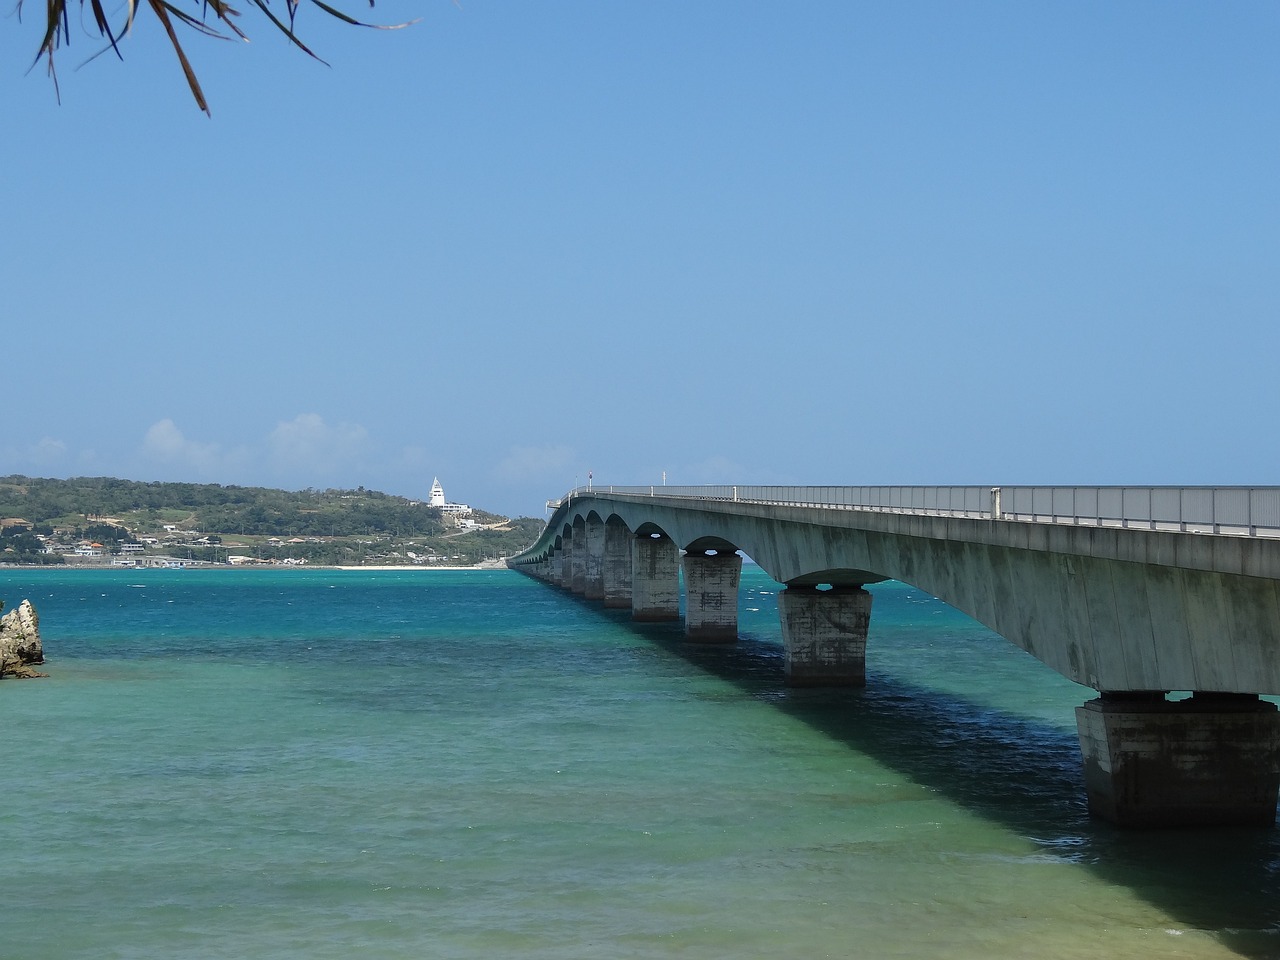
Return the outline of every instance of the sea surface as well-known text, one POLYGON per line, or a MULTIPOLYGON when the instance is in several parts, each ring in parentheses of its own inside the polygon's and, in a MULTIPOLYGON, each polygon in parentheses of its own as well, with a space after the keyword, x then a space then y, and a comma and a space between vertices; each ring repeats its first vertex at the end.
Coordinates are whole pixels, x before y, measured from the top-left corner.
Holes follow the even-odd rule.
POLYGON ((604 958, 1173 958, 1280 957, 1280 842, 1272 831, 1122 832, 1086 816, 1072 709, 1092 696, 941 602, 895 582, 875 586, 865 691, 789 691, 783 684, 775 583, 751 565, 744 569, 738 645, 711 648, 683 643, 678 624, 643 627, 512 571, 0 570, 0 599, 38 605, 50 679, 0 683, 0 959, 11 960, 222 958, 604 958))

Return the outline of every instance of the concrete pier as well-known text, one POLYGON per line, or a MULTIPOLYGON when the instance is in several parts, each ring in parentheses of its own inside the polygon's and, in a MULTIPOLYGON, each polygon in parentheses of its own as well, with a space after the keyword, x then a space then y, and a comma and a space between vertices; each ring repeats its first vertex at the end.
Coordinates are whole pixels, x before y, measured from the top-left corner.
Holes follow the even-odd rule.
POLYGON ((632 540, 633 559, 632 600, 632 619, 639 621, 663 621, 679 619, 680 578, 679 573, 679 550, 671 539, 664 535, 656 537, 640 534, 632 540))
POLYGON ((584 597, 589 600, 602 600, 604 596, 603 569, 605 546, 605 523, 594 514, 588 517, 585 526, 584 597))
POLYGON ((1246 694, 1196 694, 1185 700, 1169 702, 1162 693, 1106 693, 1076 709, 1090 812, 1124 826, 1274 825, 1280 782, 1280 712, 1274 704, 1246 694))
POLYGON ((632 606, 633 553, 632 548, 633 536, 625 524, 615 517, 605 524, 603 563, 602 568, 603 602, 606 608, 626 609, 632 606))
POLYGON ((714 553, 689 551, 683 559, 686 600, 685 633, 689 640, 704 642, 736 642, 738 632, 737 611, 742 558, 737 552, 718 551, 714 553))
POLYGON ((587 553, 586 534, 586 520, 582 517, 577 517, 572 526, 572 536, 566 539, 566 545, 570 547, 569 556, 569 562, 570 576, 568 586, 573 593, 585 596, 586 588, 587 553))
POLYGON ((786 683, 791 686, 834 686, 857 687, 865 686, 865 653, 872 601, 872 594, 858 586, 837 586, 823 592, 814 587, 787 587, 779 596, 779 607, 784 647, 784 672, 786 683))

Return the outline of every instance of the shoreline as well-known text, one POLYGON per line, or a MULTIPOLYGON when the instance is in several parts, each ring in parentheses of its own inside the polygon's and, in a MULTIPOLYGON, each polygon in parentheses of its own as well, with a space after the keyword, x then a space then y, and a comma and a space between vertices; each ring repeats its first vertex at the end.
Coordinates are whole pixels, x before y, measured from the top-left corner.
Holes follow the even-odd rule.
MULTIPOLYGON (((309 566, 310 569, 321 569, 351 571, 402 571, 406 570, 415 571, 477 571, 510 569, 504 565, 479 566, 475 565, 468 566, 422 565, 366 565, 344 566, 309 566)), ((300 567, 304 569, 309 567, 300 567)))
POLYGON ((278 570, 379 571, 487 571, 509 569, 504 562, 500 564, 459 566, 455 565, 351 565, 271 564, 208 564, 194 563, 180 567, 167 567, 159 565, 127 566, 112 564, 91 564, 87 563, 38 565, 34 564, 0 564, 0 571, 34 571, 103 570, 133 573, 155 570, 171 570, 175 569, 220 571, 245 570, 278 570))

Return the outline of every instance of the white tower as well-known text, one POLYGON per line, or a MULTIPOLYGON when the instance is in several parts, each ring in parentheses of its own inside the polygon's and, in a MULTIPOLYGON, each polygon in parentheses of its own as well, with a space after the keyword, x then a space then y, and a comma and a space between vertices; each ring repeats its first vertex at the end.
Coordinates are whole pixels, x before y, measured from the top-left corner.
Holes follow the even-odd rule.
POLYGON ((436 507, 443 507, 446 503, 443 489, 438 478, 434 478, 430 493, 429 502, 429 506, 436 507))

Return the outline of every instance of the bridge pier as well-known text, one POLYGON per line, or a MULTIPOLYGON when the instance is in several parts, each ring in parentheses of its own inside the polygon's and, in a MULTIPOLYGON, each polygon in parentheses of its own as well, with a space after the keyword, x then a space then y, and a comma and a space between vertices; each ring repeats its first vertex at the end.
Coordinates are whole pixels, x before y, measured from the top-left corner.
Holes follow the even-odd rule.
POLYGON ((603 603, 606 608, 626 609, 632 607, 633 557, 631 532, 623 522, 612 517, 604 526, 604 544, 602 566, 603 603))
POLYGON ((865 654, 872 600, 871 594, 859 585, 835 586, 825 592, 811 586, 789 586, 778 595, 784 647, 784 675, 788 686, 865 687, 865 654))
POLYGON ((680 578, 679 573, 679 550, 671 539, 664 535, 657 537, 641 534, 632 539, 632 619, 638 621, 666 621, 679 619, 680 578))
POLYGON ((577 517, 572 526, 572 535, 566 539, 565 543, 568 548, 569 570, 569 581, 567 585, 574 594, 585 596, 586 590, 587 552, 585 518, 577 517))
POLYGON ((734 551, 718 551, 713 554, 689 550, 683 558, 686 601, 685 634, 688 640, 706 642, 735 642, 738 634, 737 608, 742 557, 734 551))
POLYGON ((1076 709, 1090 813, 1124 826, 1274 825, 1280 784, 1280 713, 1275 705, 1254 695, 1198 693, 1185 700, 1167 702, 1163 693, 1106 693, 1076 709))
POLYGON ((603 569, 606 530, 604 522, 593 516, 585 524, 584 588, 583 595, 587 600, 602 600, 604 596, 603 569))

